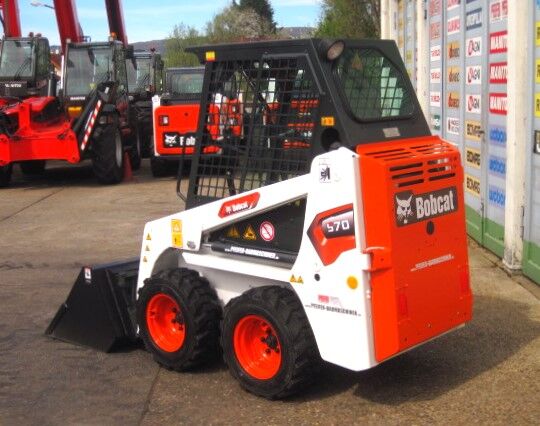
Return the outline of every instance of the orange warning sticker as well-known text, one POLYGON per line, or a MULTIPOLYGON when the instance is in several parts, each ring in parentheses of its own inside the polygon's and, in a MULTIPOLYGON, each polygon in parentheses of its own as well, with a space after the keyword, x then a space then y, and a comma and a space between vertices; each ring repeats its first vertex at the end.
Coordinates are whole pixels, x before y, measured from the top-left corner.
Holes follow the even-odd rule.
POLYGON ((228 238, 232 238, 237 239, 241 237, 241 236, 236 226, 233 226, 229 228, 226 235, 228 238))
POLYGON ((152 239, 150 233, 148 233, 146 239, 147 241, 151 241, 152 239))
POLYGON ((243 239, 251 241, 256 241, 257 239, 256 234, 252 226, 250 225, 248 225, 243 235, 243 239))
POLYGON ((172 242, 172 246, 178 248, 182 248, 183 246, 182 229, 182 224, 181 220, 177 219, 171 219, 171 230, 172 242))

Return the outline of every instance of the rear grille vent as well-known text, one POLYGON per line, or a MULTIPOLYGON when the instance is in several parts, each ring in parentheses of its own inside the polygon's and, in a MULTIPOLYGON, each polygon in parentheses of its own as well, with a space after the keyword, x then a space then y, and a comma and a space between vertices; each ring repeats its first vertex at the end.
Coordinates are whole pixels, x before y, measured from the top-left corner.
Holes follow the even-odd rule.
POLYGON ((449 179, 455 177, 459 160, 459 156, 456 152, 452 145, 437 139, 437 143, 421 144, 408 147, 401 147, 393 149, 372 151, 363 153, 372 158, 385 163, 388 168, 389 175, 392 181, 397 188, 409 187, 421 184, 425 182, 449 179))

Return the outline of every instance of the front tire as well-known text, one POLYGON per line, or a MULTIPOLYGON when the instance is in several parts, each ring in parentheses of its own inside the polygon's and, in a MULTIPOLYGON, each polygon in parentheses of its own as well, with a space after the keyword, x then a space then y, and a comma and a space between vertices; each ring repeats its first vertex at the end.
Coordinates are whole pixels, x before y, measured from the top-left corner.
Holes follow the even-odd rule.
POLYGON ((146 280, 144 286, 140 291, 139 298, 137 302, 137 321, 140 328, 140 336, 149 352, 153 355, 154 360, 167 368, 180 371, 194 367, 215 358, 219 353, 219 324, 221 317, 221 309, 215 292, 210 286, 207 280, 194 271, 183 268, 178 268, 164 271, 146 280))
POLYGON ((12 164, 9 164, 4 166, 0 166, 0 188, 9 186, 11 180, 12 172, 12 164))
POLYGON ((115 184, 121 182, 123 176, 124 158, 122 137, 120 131, 117 126, 112 125, 107 127, 98 139, 94 139, 93 146, 93 161, 92 159, 93 170, 99 182, 103 184, 115 184))
POLYGON ((225 361, 233 377, 237 379, 242 387, 252 393, 270 399, 282 398, 296 393, 315 379, 320 362, 318 351, 312 331, 302 306, 295 294, 290 290, 275 286, 269 286, 251 289, 228 303, 224 312, 221 341, 225 361))

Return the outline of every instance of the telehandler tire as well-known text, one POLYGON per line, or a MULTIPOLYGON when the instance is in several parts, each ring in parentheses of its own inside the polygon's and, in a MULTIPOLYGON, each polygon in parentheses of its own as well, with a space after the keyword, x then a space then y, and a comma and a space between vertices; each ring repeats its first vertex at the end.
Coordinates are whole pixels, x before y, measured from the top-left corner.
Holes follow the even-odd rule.
POLYGON ((238 380, 243 388, 252 393, 270 399, 284 398, 297 392, 315 379, 320 365, 320 358, 313 333, 301 303, 293 292, 287 289, 275 286, 266 286, 249 290, 240 296, 231 300, 225 308, 221 334, 221 343, 225 361, 232 376, 238 380))
POLYGON ((144 287, 140 290, 136 313, 140 336, 149 352, 153 355, 154 360, 167 368, 179 371, 189 369, 219 356, 219 323, 221 319, 221 309, 215 292, 210 286, 207 280, 194 271, 182 267, 161 272, 146 280, 144 287))
POLYGON ((4 166, 0 166, 0 188, 9 186, 11 180, 12 170, 12 164, 9 164, 4 166))
POLYGON ((106 128, 98 139, 94 139, 93 144, 93 155, 92 164, 94 173, 101 184, 115 184, 121 182, 123 177, 124 155, 123 143, 120 131, 116 125, 111 125, 106 128))
POLYGON ((46 164, 46 160, 34 160, 30 161, 27 161, 20 163, 20 167, 21 171, 24 175, 34 176, 38 176, 43 174, 45 170, 46 164))

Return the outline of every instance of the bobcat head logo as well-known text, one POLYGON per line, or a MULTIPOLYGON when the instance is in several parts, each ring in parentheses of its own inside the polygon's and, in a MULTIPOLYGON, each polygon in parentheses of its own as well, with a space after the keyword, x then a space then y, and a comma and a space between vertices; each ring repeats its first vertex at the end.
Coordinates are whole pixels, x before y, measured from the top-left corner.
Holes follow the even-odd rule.
POLYGON ((412 217, 413 213, 411 205, 413 195, 411 194, 408 199, 401 199, 396 196, 396 212, 397 218, 400 223, 407 224, 410 217, 412 217))
POLYGON ((165 134, 165 139, 164 144, 167 146, 173 146, 175 145, 177 141, 177 137, 175 134, 171 135, 165 134))

